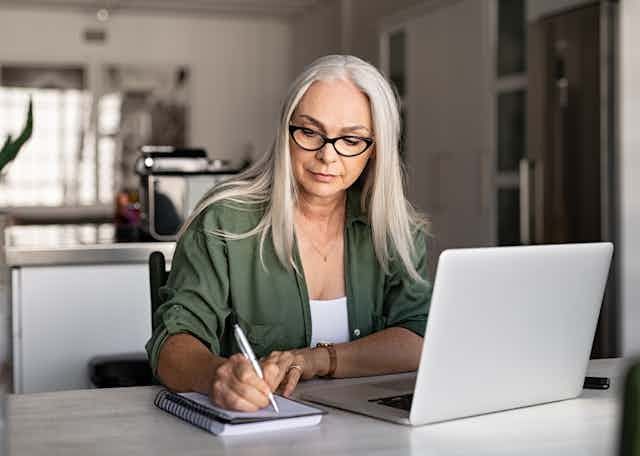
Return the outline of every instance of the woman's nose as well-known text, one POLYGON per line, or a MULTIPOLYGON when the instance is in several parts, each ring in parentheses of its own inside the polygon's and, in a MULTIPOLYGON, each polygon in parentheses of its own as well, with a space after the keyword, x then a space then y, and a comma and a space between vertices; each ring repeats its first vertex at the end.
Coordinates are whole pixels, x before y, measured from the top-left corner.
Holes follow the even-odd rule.
POLYGON ((316 158, 328 164, 334 162, 338 160, 338 155, 334 145, 327 142, 322 148, 318 150, 316 154, 316 158))

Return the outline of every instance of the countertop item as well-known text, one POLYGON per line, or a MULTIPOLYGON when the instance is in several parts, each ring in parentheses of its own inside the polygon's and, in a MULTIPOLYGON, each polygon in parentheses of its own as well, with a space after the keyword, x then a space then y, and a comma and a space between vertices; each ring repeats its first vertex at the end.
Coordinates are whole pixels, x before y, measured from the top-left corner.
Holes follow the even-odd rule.
MULTIPOLYGON (((319 426, 275 433, 229 438, 217 438, 157 409, 152 403, 159 387, 146 387, 94 390, 82 390, 26 395, 10 395, 8 406, 10 455, 48 455, 59 452, 69 456, 90 454, 183 455, 232 454, 236 456, 261 454, 350 455, 391 454, 395 455, 436 454, 441 456, 467 454, 479 456, 500 454, 514 456, 522 455, 567 456, 577 455, 608 456, 615 453, 618 437, 618 423, 621 406, 620 393, 624 359, 591 360, 588 375, 612 376, 612 387, 608 390, 585 390, 580 398, 412 428, 330 408, 319 426)), ((300 384, 297 394, 311 389, 371 381, 366 378, 339 380, 314 380, 300 384)))
POLYGON ((168 242, 175 241, 180 228, 205 194, 218 183, 238 173, 241 169, 233 167, 228 160, 211 160, 204 149, 178 148, 167 146, 143 146, 135 165, 135 169, 140 178, 139 192, 140 198, 140 228, 144 234, 155 240, 168 242))

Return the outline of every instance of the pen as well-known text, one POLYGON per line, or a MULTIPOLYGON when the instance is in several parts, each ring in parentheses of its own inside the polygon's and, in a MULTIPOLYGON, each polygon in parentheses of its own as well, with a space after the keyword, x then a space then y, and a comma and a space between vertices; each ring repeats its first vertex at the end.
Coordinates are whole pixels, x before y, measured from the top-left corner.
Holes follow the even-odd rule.
MULTIPOLYGON (((238 324, 234 324, 234 335, 237 342, 243 354, 249 361, 259 377, 263 380, 263 373, 261 368, 249 343, 242 329, 238 324)), ((268 397, 275 411, 279 414, 279 409, 277 405, 274 396, 270 390, 268 397)))

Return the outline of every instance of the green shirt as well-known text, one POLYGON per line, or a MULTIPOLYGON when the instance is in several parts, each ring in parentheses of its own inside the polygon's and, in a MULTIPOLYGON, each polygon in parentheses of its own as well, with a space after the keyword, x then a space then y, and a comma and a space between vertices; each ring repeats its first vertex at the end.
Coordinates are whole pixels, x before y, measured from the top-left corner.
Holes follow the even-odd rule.
MULTIPOLYGON (((186 332, 199 339, 214 353, 227 357, 238 351, 230 323, 232 313, 243 328, 257 356, 262 357, 275 350, 287 350, 309 346, 312 336, 309 297, 304 277, 279 263, 270 235, 265 238, 263 254, 264 268, 260 259, 260 235, 238 240, 223 239, 207 232, 215 229, 233 233, 243 233, 257 226, 264 212, 264 207, 218 202, 205 209, 186 230, 177 244, 167 285, 159 290, 164 301, 153 316, 155 329, 146 347, 154 374, 161 346, 168 336, 186 332)), ((412 281, 399 259, 390 261, 388 273, 384 272, 375 256, 370 225, 366 214, 361 211, 359 190, 353 188, 348 190, 344 236, 344 271, 350 340, 355 340, 388 327, 404 327, 423 337, 431 295, 431 284, 412 281)), ((414 238, 417 252, 414 264, 419 274, 426 280, 427 274, 425 237, 423 231, 417 231, 414 238)), ((294 259, 300 273, 304 274, 297 247, 294 241, 294 259)))

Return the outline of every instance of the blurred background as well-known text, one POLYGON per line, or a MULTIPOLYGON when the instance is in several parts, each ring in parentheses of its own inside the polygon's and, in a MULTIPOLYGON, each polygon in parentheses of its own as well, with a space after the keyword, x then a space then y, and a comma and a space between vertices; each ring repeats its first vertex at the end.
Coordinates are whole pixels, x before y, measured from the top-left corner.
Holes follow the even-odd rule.
POLYGON ((331 53, 351 53, 376 65, 394 84, 400 97, 404 122, 402 145, 409 198, 431 219, 430 274, 436 273, 438 255, 445 248, 601 241, 614 241, 616 252, 592 354, 596 358, 640 353, 640 242, 633 234, 640 229, 640 192, 633 180, 640 179, 640 129, 633 120, 640 118, 640 32, 632 29, 640 20, 640 1, 532 0, 0 0, 0 139, 19 133, 25 123, 28 100, 33 99, 34 136, 0 175, 0 269, 0 301, 6 337, 1 349, 8 364, 7 378, 14 392, 33 392, 88 387, 87 362, 95 356, 140 351, 150 332, 147 260, 150 251, 163 250, 170 260, 178 227, 202 193, 214 183, 245 168, 269 148, 273 139, 281 102, 292 79, 314 58, 331 53))

